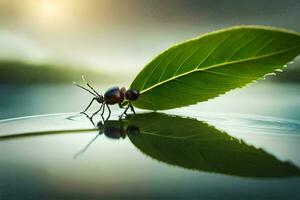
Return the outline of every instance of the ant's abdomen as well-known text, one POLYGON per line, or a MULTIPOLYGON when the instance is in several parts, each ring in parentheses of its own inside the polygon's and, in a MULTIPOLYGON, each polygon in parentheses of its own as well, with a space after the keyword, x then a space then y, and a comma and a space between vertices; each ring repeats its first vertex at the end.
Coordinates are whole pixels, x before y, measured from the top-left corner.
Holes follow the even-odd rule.
POLYGON ((124 98, 124 94, 120 91, 119 87, 115 87, 108 89, 105 93, 104 95, 104 99, 106 103, 110 104, 114 104, 123 102, 124 98))

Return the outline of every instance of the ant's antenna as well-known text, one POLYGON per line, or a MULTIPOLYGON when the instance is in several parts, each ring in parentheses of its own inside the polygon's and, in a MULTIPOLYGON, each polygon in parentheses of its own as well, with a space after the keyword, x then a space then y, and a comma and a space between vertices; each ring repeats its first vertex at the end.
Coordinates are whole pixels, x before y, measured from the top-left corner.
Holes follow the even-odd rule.
POLYGON ((73 84, 74 84, 79 87, 85 90, 91 94, 97 97, 97 95, 86 88, 78 84, 74 81, 73 84))
POLYGON ((92 92, 93 90, 99 97, 103 96, 101 95, 88 83, 85 78, 83 74, 82 76, 82 79, 87 85, 91 90, 92 88, 92 92))

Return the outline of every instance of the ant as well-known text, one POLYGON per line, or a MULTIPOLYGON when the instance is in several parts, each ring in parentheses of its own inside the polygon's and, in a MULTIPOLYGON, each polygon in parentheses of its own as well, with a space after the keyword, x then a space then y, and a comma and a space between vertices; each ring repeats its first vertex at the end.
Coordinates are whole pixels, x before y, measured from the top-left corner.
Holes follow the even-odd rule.
POLYGON ((111 110, 109 106, 110 105, 118 104, 121 109, 125 105, 121 104, 127 102, 128 104, 124 111, 119 117, 119 119, 121 119, 123 115, 127 115, 127 112, 129 108, 130 108, 133 113, 136 114, 133 106, 130 102, 137 100, 140 94, 138 90, 134 89, 130 89, 126 90, 124 86, 120 89, 119 87, 113 87, 107 90, 104 94, 105 95, 100 95, 86 80, 84 76, 82 76, 82 79, 91 90, 88 89, 74 82, 75 85, 85 90, 94 96, 94 97, 88 105, 81 113, 86 115, 91 121, 94 116, 102 110, 101 116, 104 120, 103 116, 105 111, 105 105, 107 108, 109 113, 106 119, 107 120, 109 119, 111 114, 111 110), (89 117, 85 112, 87 111, 94 101, 98 102, 101 106, 98 110, 89 117))

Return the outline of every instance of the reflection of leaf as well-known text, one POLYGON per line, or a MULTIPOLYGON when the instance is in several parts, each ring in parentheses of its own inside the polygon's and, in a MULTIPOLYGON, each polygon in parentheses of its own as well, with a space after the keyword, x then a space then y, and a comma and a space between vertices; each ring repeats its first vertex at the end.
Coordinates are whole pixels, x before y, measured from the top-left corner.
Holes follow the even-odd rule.
POLYGON ((140 134, 136 136, 132 135, 128 135, 132 143, 144 153, 158 160, 166 163, 191 169, 195 169, 201 171, 214 172, 233 175, 249 177, 279 177, 299 175, 299 169, 290 163, 281 161, 277 159, 263 150, 248 145, 207 124, 193 119, 183 118, 176 116, 170 116, 158 113, 136 115, 130 122, 130 125, 134 125, 140 128, 140 134))
POLYGON ((213 98, 232 89, 243 86, 268 74, 273 72, 295 58, 300 52, 300 34, 292 32, 268 27, 254 26, 239 26, 207 34, 198 38, 176 45, 172 47, 160 54, 154 59, 140 72, 131 85, 131 87, 139 90, 141 95, 138 100, 133 102, 136 107, 154 110, 162 110, 185 106, 193 104, 213 98))

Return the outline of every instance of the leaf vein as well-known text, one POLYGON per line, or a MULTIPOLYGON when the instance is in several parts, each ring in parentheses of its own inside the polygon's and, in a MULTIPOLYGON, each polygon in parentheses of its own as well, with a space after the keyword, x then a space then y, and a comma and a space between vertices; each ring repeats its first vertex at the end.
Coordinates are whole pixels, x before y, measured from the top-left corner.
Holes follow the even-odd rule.
POLYGON ((205 59, 201 60, 203 61, 201 62, 197 65, 195 69, 198 69, 202 64, 206 62, 209 57, 214 54, 214 53, 223 43, 224 45, 224 41, 225 42, 232 37, 233 34, 230 35, 224 39, 210 52, 205 59))
POLYGON ((147 78, 145 80, 143 84, 142 88, 143 90, 147 82, 153 73, 156 69, 166 58, 166 56, 167 58, 170 52, 167 52, 166 54, 157 64, 152 70, 149 74, 147 78))
POLYGON ((280 37, 278 36, 273 38, 265 44, 262 48, 257 50, 254 54, 255 57, 257 55, 266 48, 273 42, 280 37))
MULTIPOLYGON (((189 56, 184 60, 183 61, 179 66, 175 72, 173 76, 176 76, 178 72, 186 61, 192 57, 201 47, 200 45, 197 49, 196 47, 196 50, 192 52, 190 56, 189 56)), ((192 46, 197 45, 197 43, 196 43, 192 46)))
POLYGON ((174 56, 173 60, 172 58, 171 60, 166 66, 161 74, 158 82, 160 82, 163 76, 163 75, 170 64, 171 63, 177 58, 181 55, 187 50, 193 46, 193 43, 190 44, 192 45, 189 45, 178 54, 179 55, 174 56))
POLYGON ((236 78, 247 79, 251 79, 251 80, 259 78, 260 77, 248 77, 242 76, 232 75, 224 73, 209 71, 210 70, 206 70, 204 71, 212 74, 223 76, 226 76, 236 78))
POLYGON ((228 61, 229 61, 242 49, 254 41, 258 39, 257 38, 260 36, 258 35, 257 34, 254 38, 244 44, 238 48, 234 52, 227 60, 228 61))

